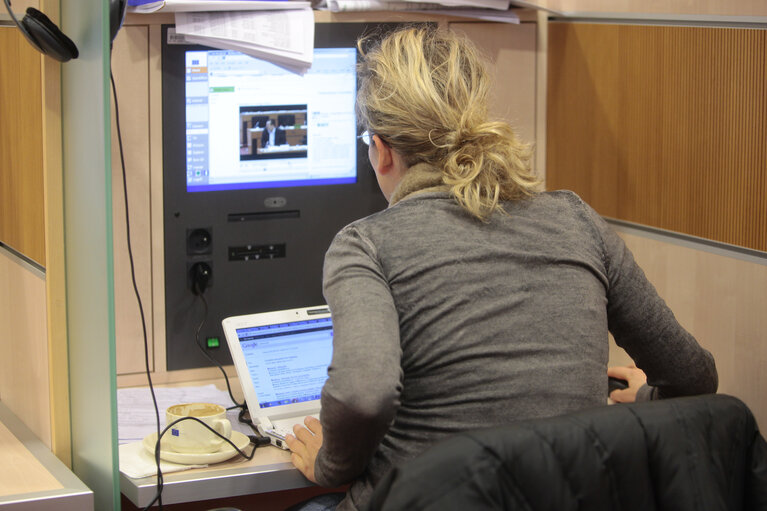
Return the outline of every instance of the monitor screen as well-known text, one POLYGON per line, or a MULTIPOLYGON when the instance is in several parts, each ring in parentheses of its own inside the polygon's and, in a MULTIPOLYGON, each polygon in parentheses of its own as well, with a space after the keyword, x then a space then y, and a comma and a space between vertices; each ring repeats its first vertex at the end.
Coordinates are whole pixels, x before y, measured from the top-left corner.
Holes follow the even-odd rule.
POLYGON ((332 357, 332 344, 333 334, 331 317, 300 321, 281 324, 237 329, 238 338, 258 401, 260 409, 316 400, 320 399, 321 389, 327 377, 327 369, 332 357))
POLYGON ((192 49, 185 52, 186 168, 186 190, 192 192, 356 183, 357 177, 357 150, 355 114, 356 78, 356 49, 352 47, 315 48, 312 67, 303 76, 276 65, 232 50, 192 49))

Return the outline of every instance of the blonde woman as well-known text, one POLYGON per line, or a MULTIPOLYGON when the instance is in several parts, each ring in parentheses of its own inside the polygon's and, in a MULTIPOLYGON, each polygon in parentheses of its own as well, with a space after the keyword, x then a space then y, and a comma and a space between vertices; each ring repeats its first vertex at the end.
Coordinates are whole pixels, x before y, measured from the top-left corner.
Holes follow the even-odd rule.
MULTIPOLYGON (((358 96, 358 116, 369 144, 369 158, 389 208, 352 224, 340 231, 325 256, 324 291, 334 321, 334 354, 322 395, 321 422, 309 417, 289 440, 294 464, 311 480, 328 487, 352 483, 337 509, 363 509, 377 481, 392 467, 417 455, 435 442, 459 431, 506 424, 516 420, 550 416, 607 403, 608 329, 648 376, 638 370, 617 370, 632 386, 618 400, 646 399, 717 391, 717 375, 713 358, 677 322, 623 244, 598 215, 572 192, 539 192, 539 181, 529 168, 529 150, 506 123, 489 120, 487 109, 488 80, 480 58, 469 43, 449 32, 416 26, 395 32, 368 49, 362 40, 361 84, 358 96)), ((332 509, 337 501, 329 503, 311 502, 303 509, 332 509)))

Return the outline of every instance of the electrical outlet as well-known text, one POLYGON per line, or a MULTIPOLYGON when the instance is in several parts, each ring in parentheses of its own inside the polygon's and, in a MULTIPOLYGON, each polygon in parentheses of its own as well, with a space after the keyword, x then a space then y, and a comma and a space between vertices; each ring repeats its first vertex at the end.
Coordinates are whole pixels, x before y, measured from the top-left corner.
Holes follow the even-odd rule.
POLYGON ((210 287, 212 283, 213 272, 212 265, 212 261, 202 261, 198 262, 187 262, 188 269, 187 273, 188 277, 188 285, 192 292, 196 295, 204 293, 206 289, 210 287))
POLYGON ((212 254, 212 228, 208 227, 209 228, 201 228, 187 229, 187 255, 197 255, 212 254))

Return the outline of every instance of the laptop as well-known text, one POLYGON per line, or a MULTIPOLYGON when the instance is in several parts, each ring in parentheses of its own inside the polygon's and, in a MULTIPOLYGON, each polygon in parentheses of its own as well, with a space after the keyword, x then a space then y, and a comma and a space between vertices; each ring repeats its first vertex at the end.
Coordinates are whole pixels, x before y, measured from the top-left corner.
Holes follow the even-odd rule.
POLYGON ((269 437, 272 444, 283 449, 288 449, 285 440, 285 434, 292 434, 293 425, 302 423, 307 414, 319 418, 321 390, 327 377, 327 368, 331 361, 333 333, 330 311, 327 305, 228 317, 222 321, 225 336, 253 423, 261 435, 269 437))

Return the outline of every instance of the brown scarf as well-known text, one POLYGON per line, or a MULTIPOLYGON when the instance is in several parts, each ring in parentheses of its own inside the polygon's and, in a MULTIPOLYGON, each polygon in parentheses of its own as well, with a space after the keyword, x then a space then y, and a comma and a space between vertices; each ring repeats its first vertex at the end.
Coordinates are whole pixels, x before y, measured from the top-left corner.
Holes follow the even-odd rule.
POLYGON ((427 163, 417 163, 407 169, 402 178, 393 192, 390 199, 390 207, 406 197, 415 194, 440 191, 449 193, 450 187, 442 182, 442 173, 440 169, 427 163))

